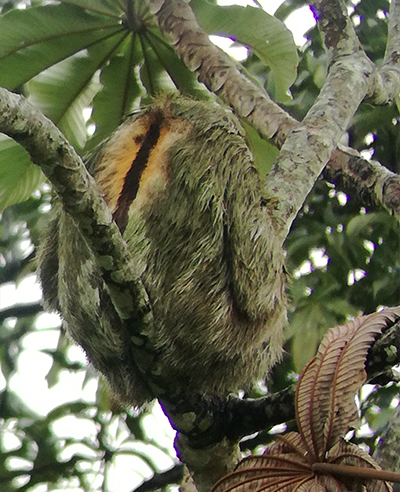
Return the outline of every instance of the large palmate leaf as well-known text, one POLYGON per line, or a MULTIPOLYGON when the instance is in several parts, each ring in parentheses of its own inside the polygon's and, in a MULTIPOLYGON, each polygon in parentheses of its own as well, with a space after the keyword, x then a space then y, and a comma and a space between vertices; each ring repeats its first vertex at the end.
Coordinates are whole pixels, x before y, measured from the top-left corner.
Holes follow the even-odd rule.
POLYGON ((87 138, 87 128, 83 113, 84 109, 89 106, 94 96, 100 88, 96 75, 97 71, 104 64, 104 53, 109 54, 116 50, 126 36, 124 32, 89 48, 63 61, 41 73, 29 83, 29 90, 31 94, 30 100, 34 104, 56 123, 68 139, 77 149, 81 149, 85 146, 87 138))
MULTIPOLYGON (((206 99, 209 93, 179 58, 172 47, 161 33, 144 0, 117 2, 110 0, 63 0, 61 4, 32 7, 21 10, 12 10, 0 18, 0 85, 14 90, 29 82, 25 87, 30 92, 30 100, 58 125, 77 150, 90 151, 113 131, 134 108, 150 102, 150 97, 164 91, 177 89, 184 94, 206 99), (83 115, 83 108, 92 106, 92 118, 87 122, 83 115), (87 143, 89 123, 92 127, 93 136, 87 143)), ((249 46, 272 70, 276 86, 278 99, 283 100, 296 75, 297 55, 291 34, 282 23, 260 9, 236 7, 221 8, 200 0, 193 3, 200 21, 207 30, 229 36, 249 46)), ((270 167, 276 154, 266 142, 262 143, 251 129, 247 129, 257 165, 264 175, 270 167), (270 156, 267 163, 265 155, 270 156)), ((2 162, 11 178, 17 180, 20 175, 10 176, 18 169, 2 162)), ((29 182, 34 186, 36 180, 29 180, 24 184, 25 196, 29 196, 29 182)), ((6 192, 13 194, 14 187, 6 192)), ((10 197, 12 203, 18 198, 10 197)))
MULTIPOLYGON (((56 100, 57 93, 60 106, 64 106, 76 98, 70 96, 81 93, 83 85, 87 83, 96 71, 106 69, 115 56, 123 58, 121 78, 113 77, 115 82, 113 104, 108 107, 115 114, 119 113, 119 124, 124 115, 132 109, 127 103, 128 86, 132 83, 137 96, 138 91, 137 74, 143 74, 142 83, 152 95, 166 88, 177 88, 186 94, 204 97, 204 87, 198 83, 194 74, 190 72, 158 30, 157 25, 144 0, 130 1, 122 8, 122 3, 101 0, 63 1, 60 5, 48 5, 44 7, 34 7, 23 10, 14 10, 0 18, 0 85, 12 89, 16 88, 56 64, 70 57, 75 57, 75 67, 78 62, 76 56, 87 59, 80 69, 65 70, 64 86, 59 75, 49 93, 49 99, 56 100), (121 91, 121 79, 125 88, 121 91), (125 110, 121 115, 121 106, 125 110)), ((66 112, 63 108, 52 107, 47 114, 53 118, 53 112, 66 112)), ((42 104, 46 104, 45 91, 42 91, 42 104)), ((106 98, 100 98, 94 102, 101 105, 106 98)), ((100 125, 104 122, 97 119, 96 126, 100 125)), ((47 88, 51 87, 48 79, 47 88)), ((110 77, 106 83, 111 83, 110 77)))
POLYGON ((122 5, 127 2, 120 2, 113 0, 60 0, 65 4, 70 4, 79 6, 88 11, 112 17, 120 18, 124 11, 122 5))
MULTIPOLYGON (((30 100, 57 124, 77 150, 89 151, 112 132, 132 110, 141 105, 145 90, 151 95, 167 90, 178 89, 184 93, 197 97, 206 97, 205 89, 181 61, 161 34, 144 0, 117 2, 109 0, 65 0, 61 4, 33 7, 29 7, 24 10, 13 10, 0 17, 0 85, 14 90, 25 84, 23 91, 30 94, 30 100), (82 111, 88 107, 92 107, 92 118, 87 122, 82 111), (92 140, 87 144, 89 124, 95 132, 92 140)), ((12 165, 13 159, 2 159, 0 172, 7 175, 7 182, 16 183, 24 176, 40 176, 40 171, 29 168, 25 155, 20 166, 12 165)), ((5 205, 27 198, 36 188, 38 179, 25 179, 21 185, 25 193, 19 193, 19 187, 11 186, 3 188, 1 204, 5 205)))
POLYGON ((100 79, 101 87, 92 101, 93 113, 88 123, 96 125, 96 131, 94 135, 87 143, 84 151, 90 151, 98 144, 114 131, 116 127, 120 124, 126 114, 130 112, 136 101, 140 98, 142 91, 137 72, 135 69, 142 58, 142 53, 140 47, 140 40, 138 36, 125 38, 120 50, 110 57, 109 62, 101 71, 100 79))
POLYGON ((169 43, 168 44, 157 27, 152 27, 143 36, 143 38, 148 44, 176 87, 178 87, 182 94, 195 96, 198 99, 209 98, 208 93, 203 85, 197 82, 197 76, 189 70, 183 62, 177 55, 175 51, 169 43))
POLYGON ((9 89, 13 89, 26 82, 39 73, 58 62, 98 42, 121 32, 124 28, 119 19, 114 17, 95 15, 73 5, 61 4, 10 11, 0 19, 0 85, 9 89))
POLYGON ((201 26, 209 33, 229 37, 251 48, 266 66, 271 69, 275 83, 275 97, 280 103, 289 100, 288 91, 296 77, 298 60, 297 49, 291 33, 282 22, 259 8, 235 6, 221 7, 204 0, 192 0, 191 5, 201 26))

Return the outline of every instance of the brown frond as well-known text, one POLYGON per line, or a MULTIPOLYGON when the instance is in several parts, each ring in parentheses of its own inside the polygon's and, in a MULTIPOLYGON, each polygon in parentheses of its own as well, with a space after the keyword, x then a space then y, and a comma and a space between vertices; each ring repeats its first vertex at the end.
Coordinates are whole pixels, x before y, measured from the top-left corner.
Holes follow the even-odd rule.
POLYGON ((321 343, 316 356, 309 363, 304 370, 297 385, 296 400, 296 413, 299 432, 290 432, 283 436, 277 436, 276 442, 269 446, 262 456, 250 456, 241 461, 234 472, 221 479, 213 488, 211 492, 362 492, 391 492, 392 488, 388 481, 400 482, 400 474, 383 471, 368 453, 357 446, 344 440, 343 435, 354 422, 357 412, 354 396, 365 380, 366 375, 364 366, 368 350, 376 335, 400 318, 400 306, 355 319, 341 326, 337 326, 328 331, 321 343))

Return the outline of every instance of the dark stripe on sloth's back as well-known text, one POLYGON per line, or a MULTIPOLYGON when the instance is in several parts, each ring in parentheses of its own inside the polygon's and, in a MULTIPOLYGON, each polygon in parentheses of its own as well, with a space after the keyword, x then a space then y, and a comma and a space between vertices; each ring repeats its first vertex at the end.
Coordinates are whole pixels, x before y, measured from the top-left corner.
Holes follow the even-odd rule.
POLYGON ((143 142, 132 163, 130 168, 125 177, 124 184, 120 195, 118 199, 117 207, 113 215, 113 218, 122 234, 127 226, 129 208, 136 196, 139 188, 142 173, 147 164, 151 150, 155 147, 159 138, 164 117, 161 111, 156 111, 151 115, 153 120, 146 134, 144 135, 143 142))

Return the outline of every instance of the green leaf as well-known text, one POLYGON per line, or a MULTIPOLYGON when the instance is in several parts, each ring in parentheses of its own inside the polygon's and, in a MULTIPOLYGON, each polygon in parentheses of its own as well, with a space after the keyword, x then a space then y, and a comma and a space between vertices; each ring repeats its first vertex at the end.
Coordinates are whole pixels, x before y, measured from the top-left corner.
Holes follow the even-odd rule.
POLYGON ((264 139, 260 137, 253 127, 244 121, 240 121, 245 130, 249 146, 254 158, 254 165, 258 171, 261 179, 265 179, 266 176, 270 171, 280 151, 274 146, 264 139))
POLYGON ((23 148, 8 137, 2 137, 0 141, 0 211, 11 205, 28 199, 31 194, 46 180, 39 167, 33 165, 30 160, 28 153, 23 148))
POLYGON ((117 18, 121 18, 124 13, 120 3, 113 0, 61 0, 62 3, 76 5, 88 11, 117 18))
MULTIPOLYGON (((390 292, 391 288, 392 287, 388 286, 387 278, 382 278, 378 279, 372 283, 372 291, 375 298, 377 298, 380 293, 389 290, 390 292)), ((382 296, 383 298, 386 296, 382 296)), ((387 297, 387 292, 386 295, 387 297)))
POLYGON ((285 0, 277 9, 274 14, 275 17, 283 21, 289 17, 289 15, 293 14, 296 10, 309 5, 309 0, 285 0))
POLYGON ((257 55, 271 70, 274 78, 276 91, 275 97, 280 103, 289 100, 288 90, 295 80, 297 74, 298 56, 292 33, 286 27, 282 22, 258 8, 237 6, 221 7, 210 3, 205 0, 192 0, 190 4, 200 24, 207 32, 231 38, 251 48, 257 55))
POLYGON ((100 410, 105 412, 109 411, 112 406, 110 390, 108 385, 106 381, 100 376, 96 393, 96 404, 99 409, 100 410))
POLYGON ((300 373, 311 358, 315 355, 318 344, 328 327, 322 311, 318 304, 310 302, 307 306, 296 311, 292 316, 289 329, 294 333, 292 344, 292 350, 296 371, 300 373))
POLYGON ((72 401, 65 403, 58 406, 51 410, 43 421, 46 427, 48 427, 50 423, 60 418, 62 418, 68 415, 80 414, 80 413, 93 407, 90 403, 83 401, 72 401))
POLYGON ((62 5, 50 5, 43 7, 29 8, 25 10, 12 10, 0 19, 0 85, 13 90, 47 68, 79 51, 88 48, 94 43, 125 30, 118 19, 93 14, 86 12, 77 6, 60 4, 62 5))
POLYGON ((84 108, 88 107, 100 87, 96 76, 96 72, 117 48, 125 36, 124 32, 97 44, 59 63, 40 74, 28 84, 31 95, 31 102, 56 123, 68 139, 77 149, 81 149, 85 146, 87 138, 87 130, 83 112, 84 108))
POLYGON ((325 300, 325 307, 327 311, 330 311, 336 315, 341 317, 344 319, 348 319, 348 315, 349 316, 357 317, 360 313, 355 307, 350 304, 347 300, 332 296, 332 297, 325 300))
POLYGON ((294 264, 299 265, 303 261, 309 259, 309 253, 312 248, 318 246, 320 241, 320 235, 317 230, 317 232, 307 230, 303 230, 298 234, 294 233, 291 238, 287 245, 287 249, 288 257, 294 264))
POLYGON ((202 84, 199 83, 195 74, 187 68, 183 62, 177 55, 174 49, 163 38, 159 30, 153 29, 149 29, 144 35, 147 42, 149 44, 156 55, 160 63, 168 73, 175 86, 176 86, 183 95, 190 95, 198 99, 205 99, 209 97, 209 93, 202 84))
POLYGON ((117 126, 121 124, 125 116, 132 111, 135 102, 144 91, 138 81, 137 73, 137 67, 142 61, 142 55, 138 36, 129 36, 115 55, 111 57, 109 62, 103 69, 100 76, 101 90, 97 93, 92 102, 93 114, 88 123, 96 124, 96 132, 92 138, 88 141, 85 151, 90 151, 105 138, 111 134, 117 126))
POLYGON ((377 225, 382 226, 382 224, 388 224, 390 221, 390 215, 385 212, 369 212, 371 213, 357 215, 350 220, 347 226, 346 231, 347 236, 356 236, 367 237, 371 228, 377 225))
POLYGON ((140 79, 146 90, 149 95, 154 96, 160 93, 174 90, 175 87, 172 80, 166 72, 158 57, 154 52, 151 46, 144 36, 140 36, 141 46, 144 61, 140 69, 140 79))

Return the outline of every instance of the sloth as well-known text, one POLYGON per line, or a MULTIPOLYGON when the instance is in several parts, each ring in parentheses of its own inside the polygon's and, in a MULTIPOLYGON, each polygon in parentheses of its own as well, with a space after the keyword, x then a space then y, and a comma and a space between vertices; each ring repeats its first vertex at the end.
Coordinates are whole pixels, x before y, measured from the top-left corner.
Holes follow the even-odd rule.
POLYGON ((174 387, 187 394, 226 396, 230 392, 248 388, 258 379, 262 378, 280 357, 286 313, 284 254, 272 211, 272 200, 264 196, 262 181, 255 167, 239 121, 230 111, 210 102, 200 102, 179 96, 157 98, 151 107, 132 115, 87 158, 86 166, 95 179, 131 252, 137 274, 148 294, 154 321, 147 335, 157 357, 145 357, 135 341, 136 327, 119 318, 109 296, 96 259, 74 222, 56 198, 53 206, 52 217, 41 243, 39 254, 39 274, 47 308, 61 313, 67 333, 84 349, 90 362, 103 374, 120 400, 126 404, 139 406, 163 393, 151 382, 152 374, 161 374, 174 387))

